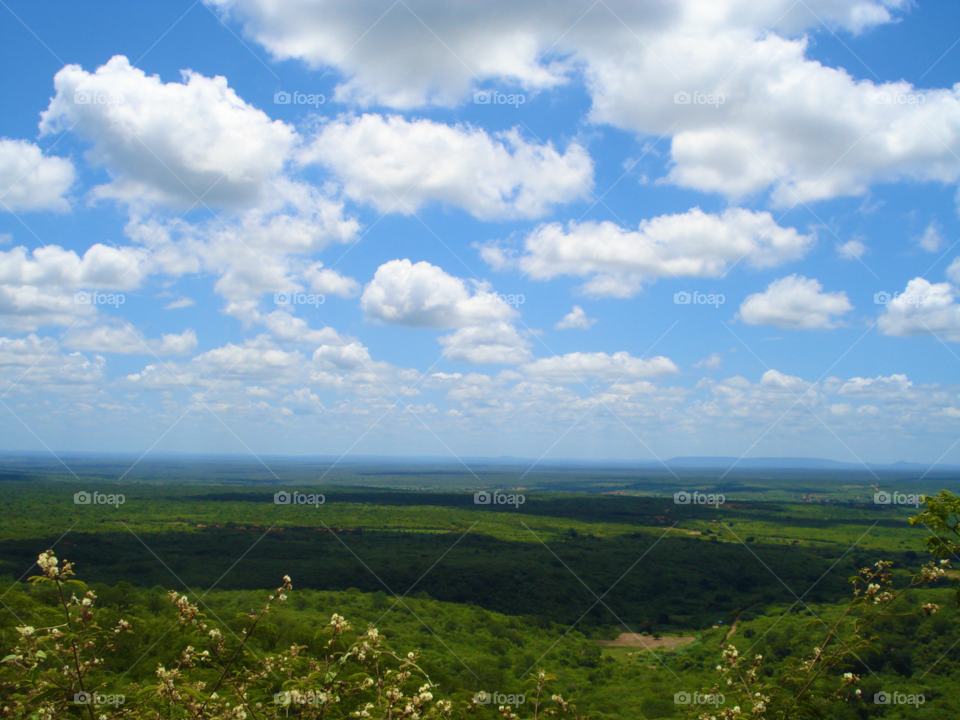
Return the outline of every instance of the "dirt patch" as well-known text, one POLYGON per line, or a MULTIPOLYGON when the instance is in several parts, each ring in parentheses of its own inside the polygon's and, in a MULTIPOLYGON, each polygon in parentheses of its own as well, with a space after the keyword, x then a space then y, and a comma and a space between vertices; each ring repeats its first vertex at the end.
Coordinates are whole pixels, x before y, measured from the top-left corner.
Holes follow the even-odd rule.
POLYGON ((597 641, 599 645, 607 647, 636 647, 641 650, 646 649, 659 649, 672 650, 683 645, 693 642, 697 638, 690 636, 666 636, 656 639, 651 636, 643 636, 632 633, 622 633, 616 640, 608 641, 597 641))

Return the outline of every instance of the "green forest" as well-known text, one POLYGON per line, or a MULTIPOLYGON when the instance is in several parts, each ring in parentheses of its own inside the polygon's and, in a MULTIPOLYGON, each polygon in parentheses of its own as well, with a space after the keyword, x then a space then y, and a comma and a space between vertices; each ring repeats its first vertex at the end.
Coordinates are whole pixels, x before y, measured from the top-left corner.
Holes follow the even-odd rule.
POLYGON ((543 491, 526 487, 523 506, 477 505, 470 487, 445 490, 437 478, 421 478, 424 488, 364 485, 370 477, 322 486, 302 482, 287 488, 324 496, 322 505, 275 505, 276 484, 208 478, 149 479, 121 485, 28 475, 0 483, 6 518, 0 533, 0 636, 3 718, 381 717, 790 718, 954 717, 960 708, 956 573, 949 562, 956 549, 959 501, 932 487, 919 507, 873 504, 870 488, 821 477, 791 495, 781 484, 752 480, 721 505, 676 505, 670 495, 646 491, 543 491), (112 502, 75 503, 78 491, 112 502))

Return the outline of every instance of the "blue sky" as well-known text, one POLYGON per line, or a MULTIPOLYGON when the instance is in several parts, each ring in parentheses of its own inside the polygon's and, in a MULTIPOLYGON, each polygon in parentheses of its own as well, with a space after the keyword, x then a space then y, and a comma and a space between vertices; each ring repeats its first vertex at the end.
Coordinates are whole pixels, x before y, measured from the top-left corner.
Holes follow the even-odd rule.
POLYGON ((9 1, 2 9, 0 81, 0 449, 559 457, 663 459, 678 455, 816 456, 848 461, 960 461, 960 262, 957 183, 960 171, 957 11, 950 4, 868 0, 622 2, 492 3, 357 2, 218 0, 206 3, 52 5, 9 1), (522 104, 476 103, 479 90, 522 97, 522 104), (323 96, 323 104, 276 103, 283 92, 323 96), (299 293, 315 304, 278 305, 277 293, 299 293), (713 304, 677 303, 683 292, 713 296, 713 304))

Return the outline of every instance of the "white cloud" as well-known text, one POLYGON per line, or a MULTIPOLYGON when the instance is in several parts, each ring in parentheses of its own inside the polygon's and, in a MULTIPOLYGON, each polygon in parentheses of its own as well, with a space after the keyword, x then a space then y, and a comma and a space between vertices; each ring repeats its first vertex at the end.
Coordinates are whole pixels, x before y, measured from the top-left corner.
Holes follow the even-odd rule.
POLYGON ((276 340, 283 342, 301 343, 310 345, 333 344, 345 344, 343 340, 334 328, 328 327, 320 329, 312 329, 305 318, 297 317, 284 310, 277 310, 271 313, 258 317, 258 321, 267 327, 269 331, 276 340))
POLYGON ((722 363, 722 356, 718 353, 715 352, 710 354, 707 358, 702 359, 694 364, 693 367, 707 369, 716 369, 720 367, 722 363))
POLYGON ((281 402, 283 406, 292 410, 294 414, 303 415, 320 415, 325 409, 319 397, 311 392, 309 388, 301 388, 287 395, 281 402))
POLYGON ((344 298, 356 297, 360 292, 360 283, 353 278, 347 277, 332 269, 324 269, 321 262, 317 262, 304 272, 304 277, 313 291, 326 295, 338 296, 344 298))
POLYGON ((480 325, 512 319, 517 313, 508 305, 498 301, 498 295, 482 284, 476 284, 473 295, 466 282, 445 272, 440 268, 424 261, 414 264, 407 259, 386 262, 378 268, 373 279, 366 287, 360 301, 361 307, 368 318, 410 327, 437 328, 455 328, 480 325))
POLYGON ((866 253, 867 249, 866 245, 857 240, 851 240, 845 243, 838 243, 836 249, 839 256, 843 259, 852 260, 861 258, 866 253))
POLYGON ((907 82, 875 83, 807 58, 811 33, 829 28, 858 33, 898 19, 891 9, 906 10, 909 0, 841 0, 745 2, 741 0, 659 0, 645 3, 617 0, 587 8, 576 2, 527 3, 409 2, 384 10, 371 0, 359 0, 347 8, 319 0, 299 0, 280 6, 267 0, 216 0, 216 4, 243 23, 245 31, 280 59, 299 58, 314 66, 335 66, 344 76, 334 95, 340 101, 408 108, 429 105, 451 106, 468 99, 475 82, 496 81, 533 92, 551 88, 574 77, 584 77, 592 103, 589 119, 649 136, 672 135, 670 183, 738 198, 774 187, 773 200, 778 206, 864 192, 870 184, 904 178, 952 183, 960 174, 953 157, 960 135, 960 100, 953 89, 918 90, 907 82), (725 101, 720 107, 676 103, 673 96, 682 91, 723 94, 725 101))
POLYGON ((105 353, 166 356, 171 355, 187 355, 196 349, 197 339, 195 332, 189 328, 180 334, 163 334, 160 340, 148 339, 131 327, 99 326, 100 327, 74 329, 66 334, 62 341, 62 345, 78 350, 105 353))
POLYGON ((795 32, 819 24, 820 17, 832 26, 857 32, 892 20, 888 8, 905 4, 899 0, 812 0, 801 7, 785 0, 756 3, 714 0, 710 2, 659 0, 640 4, 626 0, 610 0, 605 7, 590 8, 573 1, 517 3, 497 0, 479 5, 469 2, 430 3, 413 1, 387 8, 372 0, 359 0, 346 6, 325 0, 296 0, 278 5, 267 0, 214 0, 214 4, 243 24, 245 33, 263 45, 277 59, 301 59, 313 67, 337 66, 345 77, 334 93, 337 100, 404 108, 428 105, 454 105, 470 92, 476 80, 500 80, 535 92, 564 82, 577 63, 586 63, 592 72, 602 60, 616 59, 632 49, 635 56, 646 44, 679 27, 715 31, 729 25, 795 32))
POLYGON ((835 317, 850 312, 853 308, 844 292, 823 293, 819 281, 796 275, 792 275, 772 282, 764 292, 751 295, 741 304, 739 316, 750 325, 772 325, 783 328, 798 329, 830 329, 837 326, 835 317))
POLYGON ((164 309, 170 310, 175 309, 182 309, 193 306, 195 305, 195 301, 190 298, 184 297, 177 300, 171 302, 165 305, 164 309))
POLYGON ((95 243, 81 258, 74 251, 51 245, 37 248, 30 252, 23 246, 0 252, 0 327, 24 331, 32 331, 45 326, 82 324, 97 314, 97 307, 77 301, 75 295, 77 290, 103 291, 124 290, 137 287, 147 272, 147 263, 139 263, 139 257, 133 248, 113 248, 95 243))
POLYGON ((634 357, 627 352, 623 351, 609 355, 603 352, 587 353, 579 352, 539 359, 521 366, 520 371, 532 377, 558 381, 576 382, 580 379, 594 379, 602 381, 616 381, 672 374, 679 371, 676 365, 666 357, 657 356, 648 360, 634 357))
POLYGON ((934 284, 919 276, 909 281, 904 292, 892 299, 886 306, 885 311, 878 320, 878 326, 885 335, 902 337, 933 334, 952 342, 960 342, 960 306, 955 301, 957 290, 947 282, 934 284))
POLYGON ((137 287, 144 275, 144 266, 139 263, 139 255, 134 248, 116 248, 95 244, 87 250, 81 259, 73 250, 66 250, 53 244, 37 248, 31 253, 24 247, 16 247, 8 251, 0 251, 0 285, 30 285, 40 287, 63 287, 69 289, 131 289, 137 287))
POLYGON ((233 217, 219 217, 196 225, 181 219, 163 220, 151 215, 135 214, 125 230, 133 241, 150 249, 150 258, 156 270, 175 276, 206 271, 219 276, 214 290, 229 300, 242 301, 281 291, 303 291, 305 286, 318 281, 336 282, 334 289, 346 293, 352 286, 349 279, 317 271, 317 264, 290 257, 317 252, 333 242, 347 242, 353 239, 359 229, 359 222, 343 216, 343 203, 329 198, 325 191, 284 178, 275 178, 266 191, 267 195, 261 205, 242 212, 233 217))
POLYGON ((956 284, 960 284, 960 257, 956 257, 946 271, 946 277, 954 283, 956 284))
POLYGON ((479 364, 517 364, 530 359, 531 355, 529 348, 531 343, 522 336, 513 325, 507 322, 499 321, 483 325, 464 327, 450 335, 439 338, 439 342, 445 346, 444 356, 451 361, 479 364))
MULTIPOLYGON (((641 222, 637 231, 631 231, 609 221, 600 222, 571 223, 565 228, 558 223, 540 225, 524 241, 524 252, 514 264, 535 279, 549 279, 563 274, 593 276, 584 289, 591 294, 601 296, 627 297, 637 292, 645 279, 668 276, 685 277, 718 277, 734 263, 742 259, 747 265, 757 268, 773 267, 787 261, 800 258, 815 240, 815 235, 802 235, 794 229, 777 226, 770 213, 728 208, 722 215, 707 214, 696 207, 686 213, 660 216, 641 222)), ((494 265, 506 263, 504 252, 486 247, 481 255, 494 265)))
POLYGON ((573 142, 562 155, 552 146, 526 142, 516 128, 490 136, 482 129, 459 126, 454 127, 424 119, 409 121, 401 117, 366 114, 360 117, 342 118, 326 124, 299 158, 302 163, 318 162, 332 169, 344 182, 344 193, 358 202, 370 202, 381 212, 412 213, 427 202, 438 201, 460 208, 482 220, 541 217, 553 206, 586 196, 592 183, 593 165, 587 151, 573 142))
POLYGON ((940 228, 935 222, 931 222, 927 227, 922 235, 913 239, 922 249, 928 252, 935 253, 939 251, 944 244, 944 240, 940 228))
POLYGON ((70 160, 54 156, 44 156, 39 147, 26 141, 0 138, 0 210, 27 211, 48 210, 63 211, 70 208, 65 196, 75 180, 75 170, 70 160))
POLYGON ((60 352, 55 339, 43 338, 31 334, 23 338, 0 338, 0 387, 5 387, 4 393, 25 393, 37 388, 57 392, 74 391, 79 387, 91 390, 101 385, 104 379, 105 359, 99 356, 89 359, 78 352, 65 355, 60 352))
POLYGON ((511 306, 501 301, 506 297, 492 291, 488 283, 472 282, 472 288, 463 280, 448 274, 438 267, 426 262, 413 263, 406 259, 387 262, 378 268, 373 279, 364 290, 360 303, 366 318, 413 328, 458 329, 455 333, 437 339, 445 347, 444 354, 450 361, 483 364, 516 364, 530 359, 529 341, 523 337, 511 322, 520 316, 511 306))
POLYGON ((559 330, 568 329, 577 329, 588 330, 598 321, 593 318, 588 318, 582 307, 578 306, 574 306, 571 312, 564 316, 554 327, 559 330))
POLYGON ((201 197, 207 205, 236 206, 255 202, 262 198, 272 177, 279 174, 296 139, 296 131, 244 102, 228 85, 225 77, 208 78, 191 71, 183 72, 183 82, 162 83, 158 76, 148 76, 122 56, 115 56, 91 74, 76 65, 67 65, 54 76, 55 96, 42 116, 41 130, 44 134, 68 129, 93 144, 87 159, 107 169, 113 177, 112 183, 98 188, 95 194, 128 202, 147 200, 189 208, 201 197))

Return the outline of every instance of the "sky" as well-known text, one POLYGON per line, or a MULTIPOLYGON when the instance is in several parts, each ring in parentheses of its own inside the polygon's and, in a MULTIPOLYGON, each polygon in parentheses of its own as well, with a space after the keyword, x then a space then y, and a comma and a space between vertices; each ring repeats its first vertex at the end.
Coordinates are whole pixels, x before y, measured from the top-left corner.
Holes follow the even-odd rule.
POLYGON ((2 0, 0 25, 0 451, 66 452, 468 456, 661 460, 682 455, 823 457, 850 462, 960 462, 960 83, 960 11, 954 3, 899 0, 560 0, 527 2, 264 0, 69 3, 2 0))

